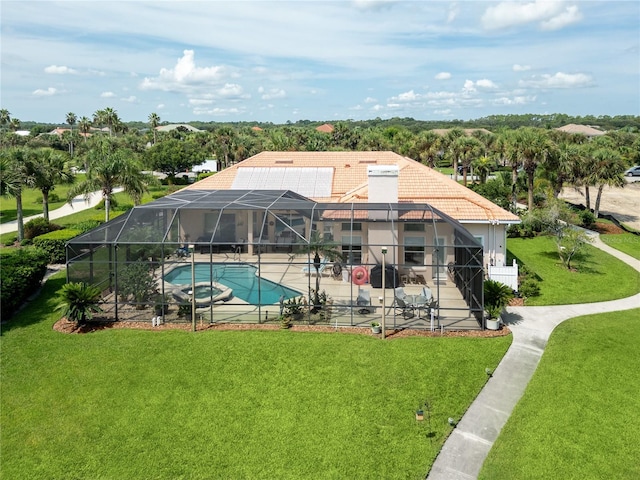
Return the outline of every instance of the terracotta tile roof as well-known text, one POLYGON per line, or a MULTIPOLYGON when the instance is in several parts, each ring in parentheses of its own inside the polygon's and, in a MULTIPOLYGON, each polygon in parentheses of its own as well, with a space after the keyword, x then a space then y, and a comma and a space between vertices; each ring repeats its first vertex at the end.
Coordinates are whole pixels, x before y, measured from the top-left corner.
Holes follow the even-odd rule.
POLYGON ((238 169, 249 167, 332 167, 334 171, 331 198, 312 198, 320 202, 367 202, 369 197, 367 169, 368 165, 397 165, 399 169, 398 186, 399 202, 427 203, 456 219, 463 222, 488 222, 496 220, 504 222, 519 222, 519 217, 501 208, 478 194, 430 168, 409 158, 388 151, 386 152, 262 152, 252 157, 191 185, 185 188, 210 190, 217 189, 231 189, 238 169))
POLYGON ((334 126, 326 123, 315 128, 319 132, 326 133, 330 133, 334 131, 334 126))

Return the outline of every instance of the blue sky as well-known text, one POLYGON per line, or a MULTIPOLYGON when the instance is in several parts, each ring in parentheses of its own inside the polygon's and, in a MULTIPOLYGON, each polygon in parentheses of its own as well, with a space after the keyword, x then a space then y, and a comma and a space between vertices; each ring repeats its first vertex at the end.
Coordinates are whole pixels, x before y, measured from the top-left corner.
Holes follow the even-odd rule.
POLYGON ((89 117, 98 109, 113 107, 124 121, 144 121, 155 111, 163 121, 256 121, 280 123, 305 119, 323 121, 401 117, 429 120, 472 119, 494 114, 565 113, 572 115, 640 115, 640 1, 511 1, 413 2, 401 0, 305 1, 100 1, 0 1, 1 42, 1 106, 21 121, 64 122, 67 112, 89 117))

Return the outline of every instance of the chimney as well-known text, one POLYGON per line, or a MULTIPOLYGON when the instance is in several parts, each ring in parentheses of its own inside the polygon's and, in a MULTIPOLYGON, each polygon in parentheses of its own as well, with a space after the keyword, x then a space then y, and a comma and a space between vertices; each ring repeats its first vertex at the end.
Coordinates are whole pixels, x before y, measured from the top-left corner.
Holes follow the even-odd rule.
POLYGON ((399 169, 397 165, 370 165, 367 170, 369 187, 368 190, 369 203, 398 203, 398 181, 399 169))

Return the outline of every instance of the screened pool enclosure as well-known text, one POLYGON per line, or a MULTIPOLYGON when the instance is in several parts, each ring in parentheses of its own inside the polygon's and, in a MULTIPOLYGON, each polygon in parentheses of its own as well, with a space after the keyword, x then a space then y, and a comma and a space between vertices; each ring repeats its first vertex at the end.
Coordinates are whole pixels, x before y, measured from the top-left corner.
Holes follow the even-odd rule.
POLYGON ((290 191, 251 190, 185 190, 132 209, 127 213, 67 243, 67 281, 95 284, 102 289, 105 315, 115 321, 218 323, 279 323, 284 316, 296 322, 345 326, 368 325, 384 317, 387 328, 464 329, 483 328, 483 248, 460 223, 427 204, 318 203, 290 191))

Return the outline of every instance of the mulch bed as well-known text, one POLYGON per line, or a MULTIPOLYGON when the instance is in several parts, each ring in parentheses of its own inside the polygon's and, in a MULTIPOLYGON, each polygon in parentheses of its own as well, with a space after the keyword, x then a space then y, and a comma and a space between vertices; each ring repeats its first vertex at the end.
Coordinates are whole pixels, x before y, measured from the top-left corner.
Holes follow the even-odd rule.
POLYGON ((612 223, 602 223, 598 222, 591 228, 601 234, 620 234, 627 233, 623 229, 612 223))
MULTIPOLYGON (((162 331, 163 330, 176 330, 191 331, 191 323, 166 323, 156 327, 152 326, 150 322, 115 322, 96 319, 80 326, 63 318, 54 324, 53 328, 56 332, 71 334, 85 334, 107 329, 129 329, 162 331)), ((482 338, 506 336, 512 333, 506 326, 497 331, 486 330, 482 331, 445 331, 444 333, 413 329, 387 330, 387 338, 422 337, 478 337, 482 338)), ((370 328, 362 327, 335 327, 315 325, 293 325, 289 330, 297 332, 351 333, 379 337, 380 335, 372 333, 370 328)), ((274 324, 198 324, 195 331, 220 330, 279 330, 281 326, 274 324)))

